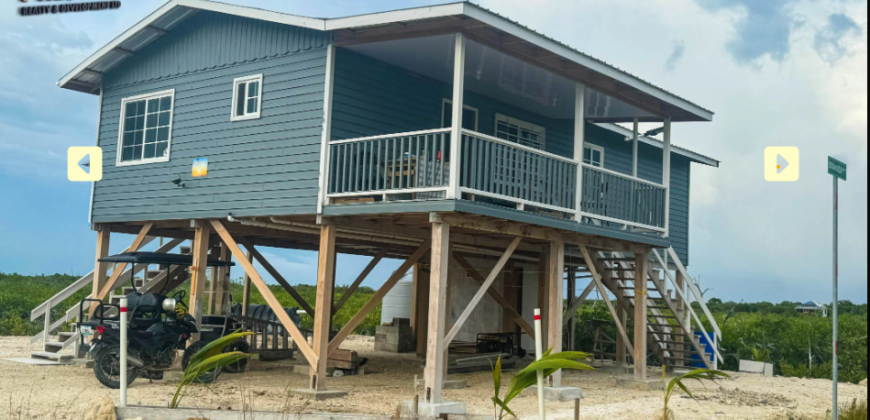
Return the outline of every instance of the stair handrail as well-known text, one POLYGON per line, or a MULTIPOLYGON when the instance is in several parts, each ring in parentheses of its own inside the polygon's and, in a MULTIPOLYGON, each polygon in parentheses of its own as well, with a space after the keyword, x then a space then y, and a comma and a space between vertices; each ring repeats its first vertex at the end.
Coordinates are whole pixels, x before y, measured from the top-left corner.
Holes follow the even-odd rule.
POLYGON ((690 290, 695 297, 705 315, 706 315, 712 326, 718 340, 722 340, 722 333, 718 324, 706 304, 702 293, 693 278, 688 273, 684 265, 682 264, 673 247, 669 247, 667 250, 677 268, 686 280, 690 290))
MULTIPOLYGON (((690 314, 705 336, 709 338, 709 335, 703 325, 703 324, 691 305, 691 304, 668 270, 663 270, 668 278, 675 287, 677 293, 685 305, 686 309, 690 314)), ((720 352, 717 344, 712 345, 714 351, 720 360, 724 360, 724 358, 720 352)), ((655 249, 652 252, 662 266, 665 266, 664 261, 655 249)))
MULTIPOLYGON (((45 313, 46 306, 51 306, 50 302, 60 303, 61 302, 72 295, 85 286, 92 283, 94 272, 93 270, 77 280, 48 299, 39 305, 31 311, 31 320, 35 320, 45 313)), ((156 238, 148 235, 143 241, 140 247, 146 245, 156 238)), ((129 252, 129 248, 125 251, 125 252, 129 252)), ((142 270, 138 269, 137 272, 142 270)))

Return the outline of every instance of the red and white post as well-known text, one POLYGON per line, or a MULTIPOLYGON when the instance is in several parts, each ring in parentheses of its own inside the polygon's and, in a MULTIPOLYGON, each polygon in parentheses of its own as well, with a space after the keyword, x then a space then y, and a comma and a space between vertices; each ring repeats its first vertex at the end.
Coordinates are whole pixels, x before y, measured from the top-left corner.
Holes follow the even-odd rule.
POLYGON ((120 299, 120 353, 120 407, 126 407, 127 403, 127 321, 127 297, 123 295, 120 299))
MULTIPOLYGON (((534 311, 535 341, 536 360, 541 360, 543 353, 542 337, 541 316, 541 312, 540 308, 536 308, 534 311)), ((537 370, 537 388, 539 411, 539 419, 544 420, 545 418, 544 378, 544 374, 542 370, 537 370)))

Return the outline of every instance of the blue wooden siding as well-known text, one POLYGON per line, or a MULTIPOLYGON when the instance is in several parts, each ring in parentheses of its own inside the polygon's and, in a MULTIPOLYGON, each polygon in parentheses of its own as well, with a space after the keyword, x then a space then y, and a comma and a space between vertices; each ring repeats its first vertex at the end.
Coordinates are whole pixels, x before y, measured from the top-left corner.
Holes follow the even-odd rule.
MULTIPOLYGON (((452 86, 429 79, 377 60, 338 47, 336 58, 333 122, 332 133, 334 139, 341 139, 440 128, 442 99, 452 97, 452 86)), ((479 109, 479 131, 494 136, 495 114, 499 113, 545 127, 547 131, 546 151, 566 157, 573 157, 573 120, 555 120, 467 91, 464 104, 479 109)), ((682 155, 672 155, 671 186, 670 240, 684 264, 688 264, 688 217, 690 161, 682 155)), ((618 134, 587 123, 587 142, 605 147, 605 168, 627 174, 631 173, 631 144, 618 134)), ((660 183, 662 179, 662 150, 642 143, 639 149, 639 177, 660 183)))
POLYGON ((319 32, 201 11, 187 22, 143 50, 105 77, 99 143, 104 152, 104 179, 96 183, 92 213, 94 222, 224 217, 229 213, 239 216, 291 214, 311 214, 316 213, 326 56, 326 35, 319 32), (161 91, 175 88, 170 161, 121 167, 115 166, 121 98, 161 91), (233 78, 263 73, 261 119, 230 122, 233 78), (208 177, 191 178, 192 160, 198 157, 209 158, 208 177), (182 189, 171 182, 179 177, 185 185, 182 189))

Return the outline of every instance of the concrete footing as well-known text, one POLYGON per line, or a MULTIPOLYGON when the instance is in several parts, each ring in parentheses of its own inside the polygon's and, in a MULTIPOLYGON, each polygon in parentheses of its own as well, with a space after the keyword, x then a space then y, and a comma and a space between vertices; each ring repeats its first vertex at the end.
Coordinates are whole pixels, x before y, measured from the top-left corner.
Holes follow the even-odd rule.
POLYGON ((635 389, 645 391, 659 391, 664 389, 664 382, 660 379, 648 379, 643 381, 639 381, 632 378, 617 378, 616 380, 617 386, 629 389, 635 389))
MULTIPOLYGON (((454 402, 428 403, 420 401, 422 402, 418 402, 417 413, 418 416, 433 417, 441 417, 442 414, 466 414, 466 405, 462 402, 454 402)), ((403 415, 412 415, 414 411, 414 401, 406 401, 401 404, 401 411, 403 415)))
POLYGON ((349 393, 345 391, 327 390, 298 389, 297 389, 292 389, 287 392, 291 395, 318 401, 322 400, 345 397, 349 393))
MULTIPOLYGON (((466 380, 454 379, 445 379, 442 384, 442 389, 460 389, 467 388, 468 384, 466 380)), ((418 387, 425 387, 425 382, 423 378, 418 378, 416 385, 418 387)))
MULTIPOLYGON (((581 388, 571 387, 544 387, 544 398, 548 401, 560 401, 558 402, 570 401, 583 398, 583 393, 581 388)), ((529 396, 537 396, 537 385, 530 387, 523 391, 523 394, 529 396)))

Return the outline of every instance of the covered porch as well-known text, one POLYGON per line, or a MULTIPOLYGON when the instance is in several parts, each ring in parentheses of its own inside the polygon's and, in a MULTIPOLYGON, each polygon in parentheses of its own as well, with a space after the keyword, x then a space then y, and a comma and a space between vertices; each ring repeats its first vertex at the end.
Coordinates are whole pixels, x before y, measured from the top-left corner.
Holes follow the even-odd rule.
POLYGON ((327 119, 322 148, 320 214, 323 207, 354 203, 402 203, 439 200, 470 200, 583 223, 609 226, 668 236, 671 117, 655 114, 567 76, 535 64, 462 32, 453 34, 365 43, 341 42, 329 48, 327 76, 327 119), (634 127, 629 154, 608 156, 609 150, 585 138, 596 122, 626 122, 634 127), (638 152, 640 122, 662 122, 664 134, 663 152, 656 161, 644 160, 638 152))

